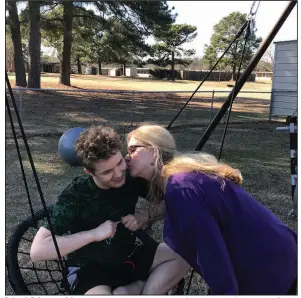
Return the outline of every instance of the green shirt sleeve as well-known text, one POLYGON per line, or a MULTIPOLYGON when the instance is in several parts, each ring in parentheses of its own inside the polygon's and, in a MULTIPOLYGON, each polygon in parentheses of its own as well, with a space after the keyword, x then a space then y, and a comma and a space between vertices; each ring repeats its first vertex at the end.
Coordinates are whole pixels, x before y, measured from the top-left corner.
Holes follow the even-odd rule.
MULTIPOLYGON (((54 231, 55 235, 62 235, 72 231, 75 222, 78 206, 77 199, 79 195, 78 187, 76 183, 76 179, 74 179, 73 182, 66 187, 59 196, 57 201, 52 210, 50 214, 50 218, 54 231)), ((49 224, 46 218, 42 226, 50 230, 49 224)))

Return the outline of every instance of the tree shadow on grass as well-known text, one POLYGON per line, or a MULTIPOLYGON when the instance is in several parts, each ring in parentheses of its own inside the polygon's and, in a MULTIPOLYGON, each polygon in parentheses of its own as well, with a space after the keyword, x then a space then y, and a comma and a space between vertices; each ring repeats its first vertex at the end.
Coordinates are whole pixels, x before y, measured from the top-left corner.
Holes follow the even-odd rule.
MULTIPOLYGON (((64 91, 60 92, 52 91, 23 91, 23 105, 22 118, 25 129, 29 134, 38 132, 43 133, 62 133, 70 127, 79 126, 88 127, 86 126, 101 124, 124 128, 132 128, 146 121, 150 121, 167 126, 182 107, 191 94, 190 92, 181 95, 172 93, 137 93, 133 95, 121 91, 116 94, 104 93, 92 93, 80 92, 80 88, 78 92, 72 92, 64 91)), ((203 94, 195 96, 182 112, 176 120, 174 125, 179 125, 199 124, 200 126, 207 126, 227 97, 220 97, 215 99, 213 109, 211 109, 211 98, 203 94)), ((264 100, 257 98, 245 99, 238 99, 233 107, 230 122, 241 121, 255 121, 267 119, 268 103, 264 100)), ((15 99, 19 108, 19 100, 18 93, 15 91, 15 99)))

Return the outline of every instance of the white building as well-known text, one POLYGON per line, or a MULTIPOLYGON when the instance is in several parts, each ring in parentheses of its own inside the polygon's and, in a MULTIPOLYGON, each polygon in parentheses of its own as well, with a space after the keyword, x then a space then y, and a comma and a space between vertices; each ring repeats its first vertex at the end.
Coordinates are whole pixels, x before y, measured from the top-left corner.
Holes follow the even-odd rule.
POLYGON ((270 118, 273 116, 288 116, 297 115, 297 102, 298 96, 297 92, 298 88, 297 77, 297 40, 287 41, 275 42, 274 69, 273 76, 272 89, 272 93, 270 109, 270 118))
POLYGON ((137 68, 135 67, 130 67, 126 68, 126 76, 130 77, 134 77, 137 76, 137 68))
POLYGON ((137 68, 137 75, 138 77, 147 78, 152 78, 152 75, 150 73, 150 68, 137 68))
POLYGON ((262 71, 260 72, 256 72, 255 74, 256 76, 255 81, 265 80, 266 81, 271 81, 273 76, 273 72, 262 71))

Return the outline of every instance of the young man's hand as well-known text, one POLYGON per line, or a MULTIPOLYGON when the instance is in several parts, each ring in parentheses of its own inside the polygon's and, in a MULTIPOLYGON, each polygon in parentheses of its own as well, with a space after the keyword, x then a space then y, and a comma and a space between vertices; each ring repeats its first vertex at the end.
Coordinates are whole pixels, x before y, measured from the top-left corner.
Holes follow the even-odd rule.
POLYGON ((122 218, 122 224, 127 228, 132 231, 135 231, 140 229, 147 225, 149 222, 148 214, 139 214, 139 213, 134 215, 130 214, 122 218))
POLYGON ((105 240, 105 239, 114 237, 115 233, 116 233, 117 225, 115 222, 108 220, 107 221, 100 225, 96 228, 90 231, 92 231, 94 241, 100 241, 105 240))

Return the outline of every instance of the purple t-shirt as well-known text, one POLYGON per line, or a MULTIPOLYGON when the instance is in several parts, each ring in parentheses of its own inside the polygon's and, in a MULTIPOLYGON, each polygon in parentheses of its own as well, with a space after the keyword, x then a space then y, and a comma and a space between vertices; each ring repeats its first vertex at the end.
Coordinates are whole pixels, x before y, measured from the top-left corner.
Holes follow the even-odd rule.
POLYGON ((164 228, 164 242, 180 255, 200 274, 211 289, 212 294, 219 295, 223 294, 272 295, 286 294, 297 275, 297 235, 285 225, 272 213, 257 201, 240 186, 227 179, 209 176, 203 173, 189 173, 187 174, 177 174, 170 177, 168 181, 165 195, 166 213, 164 228))

